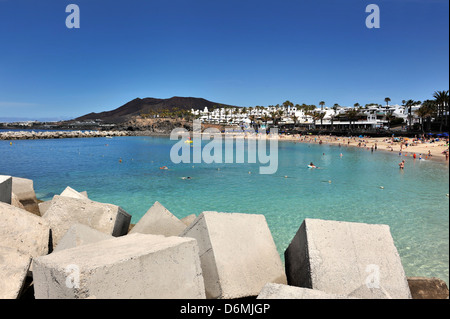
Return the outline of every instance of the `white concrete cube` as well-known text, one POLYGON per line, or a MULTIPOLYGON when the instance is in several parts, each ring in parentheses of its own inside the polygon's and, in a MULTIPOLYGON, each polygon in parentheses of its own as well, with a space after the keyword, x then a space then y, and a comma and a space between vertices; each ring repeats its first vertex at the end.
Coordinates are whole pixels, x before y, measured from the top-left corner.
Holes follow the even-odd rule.
POLYGON ((43 217, 50 225, 52 229, 53 240, 53 244, 57 245, 60 240, 73 224, 80 223, 89 226, 94 229, 116 237, 127 234, 129 226, 132 217, 120 207, 115 205, 103 203, 95 202, 88 199, 80 199, 55 195, 50 206, 43 217))
POLYGON ((267 283, 261 291, 257 298, 258 299, 350 299, 346 296, 342 295, 336 295, 323 292, 318 290, 285 285, 281 284, 267 283))
POLYGON ((190 214, 192 215, 189 215, 181 219, 181 220, 186 226, 190 226, 194 220, 195 220, 197 216, 194 214, 190 214))
POLYGON ((227 299, 257 296, 265 284, 270 282, 284 284, 286 283, 286 277, 283 265, 265 218, 264 215, 232 213, 203 212, 180 236, 195 238, 198 242, 207 298, 214 298, 227 299))
POLYGON ((34 259, 33 264, 33 276, 36 299, 81 299, 93 297, 100 299, 205 299, 203 280, 196 241, 190 238, 172 237, 165 237, 160 235, 132 234, 64 250, 34 259))
POLYGON ((97 242, 100 241, 113 238, 113 236, 104 233, 82 224, 73 224, 66 233, 61 239, 56 247, 53 251, 54 252, 79 246, 97 242))
POLYGON ((38 204, 41 217, 42 216, 44 216, 48 209, 51 205, 52 200, 47 200, 49 201, 45 201, 38 204))
POLYGON ((10 176, 0 175, 0 202, 11 204, 12 190, 12 177, 10 176))
POLYGON ((169 236, 177 236, 186 229, 186 225, 175 216, 162 205, 158 202, 155 202, 154 204, 146 213, 136 224, 130 232, 130 234, 137 233, 160 235, 169 236))
POLYGON ((31 261, 31 256, 21 253, 16 249, 0 246, 0 299, 17 299, 19 296, 24 284, 31 261))
POLYGON ((40 217, 19 208, 4 203, 0 203, 0 245, 16 249, 20 251, 21 253, 35 257, 47 254, 49 250, 50 234, 50 228, 48 222, 40 217))
POLYGON ((60 196, 64 196, 69 197, 81 199, 87 199, 87 193, 83 193, 79 192, 72 188, 68 186, 69 187, 66 187, 64 191, 60 194, 60 196))
POLYGON ((29 179, 16 177, 12 177, 12 193, 14 193, 18 200, 23 206, 27 211, 40 216, 39 207, 34 188, 34 184, 33 180, 29 179))
POLYGON ((359 223, 305 219, 294 238, 285 252, 286 273, 289 285, 320 290, 332 294, 344 295, 352 297, 373 299, 387 298, 410 299, 411 295, 403 267, 388 226, 359 223))

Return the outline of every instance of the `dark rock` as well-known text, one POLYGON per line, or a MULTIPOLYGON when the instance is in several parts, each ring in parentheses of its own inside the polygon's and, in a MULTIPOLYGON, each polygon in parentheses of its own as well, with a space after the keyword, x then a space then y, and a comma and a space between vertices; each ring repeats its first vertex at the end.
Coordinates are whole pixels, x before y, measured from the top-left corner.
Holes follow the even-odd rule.
POLYGON ((437 278, 413 277, 408 277, 407 279, 413 299, 449 299, 449 290, 446 283, 442 280, 437 278))

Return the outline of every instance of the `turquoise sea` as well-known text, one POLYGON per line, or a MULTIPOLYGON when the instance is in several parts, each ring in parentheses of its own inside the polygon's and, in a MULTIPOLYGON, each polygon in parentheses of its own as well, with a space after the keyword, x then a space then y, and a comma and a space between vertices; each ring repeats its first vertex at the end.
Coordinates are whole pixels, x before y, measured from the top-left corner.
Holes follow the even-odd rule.
POLYGON ((279 160, 277 173, 272 175, 258 175, 259 164, 204 164, 173 164, 170 160, 170 150, 175 141, 162 137, 116 137, 111 139, 103 138, 12 141, 0 141, 0 174, 18 176, 33 179, 38 199, 47 200, 60 193, 68 186, 80 191, 86 190, 92 200, 117 204, 133 216, 132 222, 136 223, 157 200, 179 218, 208 211, 251 213, 265 215, 281 257, 305 218, 313 218, 389 225, 407 276, 439 277, 449 283, 449 165, 430 161, 420 161, 407 158, 404 172, 398 169, 399 157, 394 154, 380 151, 372 152, 356 148, 286 142, 279 142, 279 160), (307 169, 309 162, 313 162, 322 169, 307 169), (168 166, 169 170, 160 170, 161 166, 168 166), (193 177, 189 180, 180 178, 187 176, 193 177))

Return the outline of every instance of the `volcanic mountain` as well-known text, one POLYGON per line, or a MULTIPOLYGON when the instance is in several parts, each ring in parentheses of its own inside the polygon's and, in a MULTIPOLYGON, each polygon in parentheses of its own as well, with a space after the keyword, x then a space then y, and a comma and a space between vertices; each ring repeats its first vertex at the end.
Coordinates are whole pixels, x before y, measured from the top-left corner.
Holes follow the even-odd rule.
POLYGON ((92 113, 76 118, 75 121, 102 120, 103 122, 114 123, 121 123, 127 121, 136 116, 143 114, 150 114, 152 111, 157 113, 166 110, 171 111, 175 109, 178 110, 202 110, 207 106, 209 110, 213 107, 236 107, 233 106, 209 101, 203 98, 185 97, 173 97, 168 99, 150 98, 145 98, 143 99, 137 98, 116 109, 99 113, 92 113))

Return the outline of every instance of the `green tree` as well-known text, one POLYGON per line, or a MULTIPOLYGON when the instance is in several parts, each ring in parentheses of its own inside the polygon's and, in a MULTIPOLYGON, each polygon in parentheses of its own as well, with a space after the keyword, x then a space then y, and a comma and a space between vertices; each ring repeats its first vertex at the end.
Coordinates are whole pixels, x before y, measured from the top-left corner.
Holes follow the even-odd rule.
POLYGON ((357 109, 353 108, 349 108, 346 112, 345 114, 348 119, 349 119, 350 125, 350 130, 353 130, 352 122, 354 122, 358 117, 359 113, 357 109))
MULTIPOLYGON (((431 117, 436 113, 436 101, 431 100, 427 100, 425 101, 424 101, 421 107, 415 112, 421 119, 421 123, 422 133, 426 132, 425 131, 425 119, 430 124, 431 117)), ((429 131, 429 126, 428 129, 429 131)))
POLYGON ((412 108, 413 106, 421 104, 421 102, 419 101, 415 101, 411 99, 410 99, 406 101, 405 105, 408 109, 408 122, 409 130, 413 129, 412 128, 412 123, 413 117, 412 108))
POLYGON ((390 107, 389 106, 389 102, 392 100, 388 97, 387 96, 384 100, 386 103, 386 108, 390 107))
POLYGON ((442 134, 444 122, 446 126, 448 126, 448 122, 449 100, 449 93, 448 89, 443 91, 435 91, 433 95, 434 98, 437 106, 437 118, 439 119, 440 123, 440 131, 442 134))

